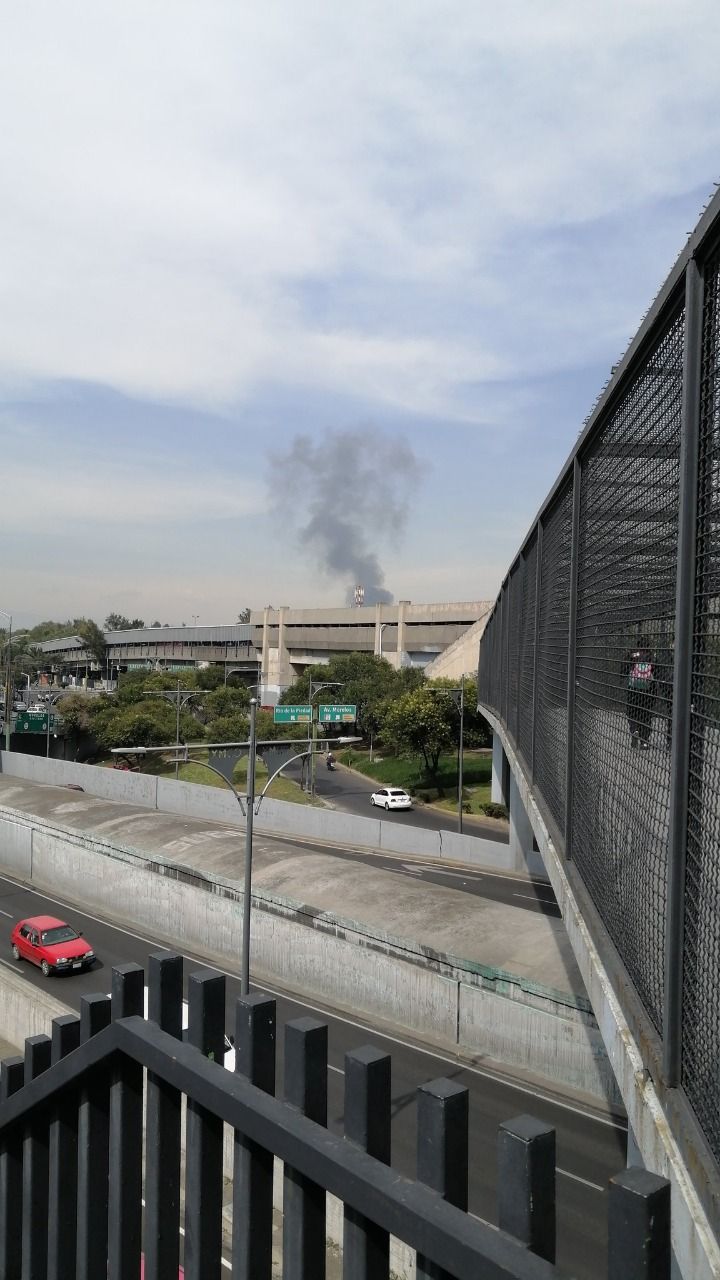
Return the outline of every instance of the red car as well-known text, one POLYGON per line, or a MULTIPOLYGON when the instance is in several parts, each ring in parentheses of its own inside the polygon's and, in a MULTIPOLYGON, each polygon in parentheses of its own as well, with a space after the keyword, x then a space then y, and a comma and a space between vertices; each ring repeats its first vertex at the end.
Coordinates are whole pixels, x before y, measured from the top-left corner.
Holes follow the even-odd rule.
POLYGON ((71 926, 57 918, 43 915, 25 919, 18 922, 11 933, 11 943, 13 955, 16 960, 25 959, 37 964, 45 975, 89 968, 95 961, 95 953, 86 940, 71 926))

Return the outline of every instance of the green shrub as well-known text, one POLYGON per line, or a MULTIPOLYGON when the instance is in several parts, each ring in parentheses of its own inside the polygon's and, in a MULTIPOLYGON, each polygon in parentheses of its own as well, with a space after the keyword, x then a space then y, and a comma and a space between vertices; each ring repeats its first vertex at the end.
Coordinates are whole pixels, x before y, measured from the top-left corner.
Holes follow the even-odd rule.
POLYGON ((508 819, 508 811, 505 805, 490 802, 482 805, 481 808, 485 815, 492 818, 497 818, 508 819))

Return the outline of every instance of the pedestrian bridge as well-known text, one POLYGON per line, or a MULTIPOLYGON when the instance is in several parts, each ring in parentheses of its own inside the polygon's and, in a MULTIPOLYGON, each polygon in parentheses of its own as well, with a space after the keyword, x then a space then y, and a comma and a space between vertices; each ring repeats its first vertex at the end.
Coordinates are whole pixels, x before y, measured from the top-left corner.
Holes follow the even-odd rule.
POLYGON ((686 1278, 720 1274, 717 1225, 720 1221, 720 636, 720 248, 720 197, 713 199, 607 386, 509 570, 480 643, 478 701, 494 730, 494 798, 509 804, 513 846, 539 850, 552 883, 628 1110, 636 1161, 670 1177, 673 1187, 673 1243, 680 1272, 686 1278), (628 699, 629 655, 640 646, 649 651, 653 679, 642 696, 640 745, 630 735, 636 713, 628 699))

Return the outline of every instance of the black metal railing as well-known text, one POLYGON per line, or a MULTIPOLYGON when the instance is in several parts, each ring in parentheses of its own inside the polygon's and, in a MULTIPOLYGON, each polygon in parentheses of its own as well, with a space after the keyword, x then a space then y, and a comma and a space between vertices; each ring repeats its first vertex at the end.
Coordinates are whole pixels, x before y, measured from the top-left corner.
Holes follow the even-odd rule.
MULTIPOLYGON (((342 1273, 346 1280, 388 1280, 390 1236, 406 1242, 416 1253, 418 1279, 560 1280, 555 1264, 555 1131, 523 1115, 502 1126, 499 1137, 498 1229, 466 1212, 469 1159, 467 1089, 449 1080, 431 1081, 417 1093, 417 1182, 399 1175, 390 1166, 391 1081, 389 1056, 370 1046, 345 1057, 344 1137, 327 1131, 327 1027, 306 1017, 285 1025, 283 1101, 275 1097, 276 1003, 260 993, 239 998, 236 1007, 236 1071, 224 1069, 225 978, 207 970, 188 978, 189 1038, 182 1039, 182 958, 164 953, 149 958, 149 1022, 143 1019, 145 972, 135 964, 113 970, 112 996, 85 996, 79 1015, 55 1018, 51 1035, 28 1038, 23 1056, 3 1060, 0 1076, 0 1279, 9 1280, 137 1280, 143 1259, 145 1280, 176 1280, 180 1264, 187 1280, 214 1280, 229 1263, 235 1280, 269 1280, 272 1270, 274 1157, 283 1161, 282 1242, 284 1280, 323 1280, 326 1266, 326 1192, 344 1202, 342 1273), (231 1222, 223 1211, 223 1126, 233 1130, 231 1222)), ((669 1183, 643 1170, 631 1168, 609 1182, 609 1275, 614 1280, 663 1280, 670 1275, 669 1183)))
POLYGON ((705 1138, 711 1162, 720 1159, 720 603, 720 195, 715 195, 598 404, 510 569, 480 645, 479 704, 498 718, 511 741, 560 852, 573 864, 638 995, 649 1043, 655 1041, 664 1085, 684 1091, 705 1138), (649 654, 652 678, 641 693, 631 691, 632 650, 649 654))

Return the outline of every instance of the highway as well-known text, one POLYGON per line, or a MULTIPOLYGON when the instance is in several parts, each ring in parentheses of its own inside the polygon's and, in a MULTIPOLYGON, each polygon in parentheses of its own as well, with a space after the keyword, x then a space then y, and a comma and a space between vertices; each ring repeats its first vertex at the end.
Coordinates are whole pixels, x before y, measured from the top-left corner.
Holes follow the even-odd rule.
MULTIPOLYGON (((329 802, 340 811, 365 817, 378 817, 384 821, 395 822, 433 830, 458 831, 457 812, 444 812, 422 804, 416 805, 411 811, 384 811, 370 805, 370 796, 381 784, 349 769, 338 766, 333 772, 327 769, 321 758, 318 762, 316 777, 316 794, 329 802)), ((508 828, 490 819, 474 818, 463 823, 463 834, 508 844, 508 828)), ((300 771, 294 772, 292 766, 285 772, 299 780, 300 771)))
MULTIPOLYGON (((277 999, 278 1028, 278 1079, 282 1081, 283 1027, 288 1020, 311 1014, 329 1023, 328 1124, 334 1131, 341 1132, 343 1112, 343 1065, 345 1052, 369 1042, 391 1052, 393 1067, 393 1167, 413 1177, 415 1164, 414 1095, 418 1085, 443 1075, 467 1085, 470 1095, 470 1211, 494 1222, 495 1214, 496 1137, 499 1123, 525 1111, 555 1126, 557 1133, 558 1261, 581 1280, 598 1280, 606 1271, 606 1180, 625 1166, 626 1129, 622 1122, 526 1082, 513 1081, 475 1061, 421 1046, 403 1033, 376 1029, 361 1019, 322 1008, 316 1003, 305 1003, 264 982, 253 984, 253 989, 271 992, 277 999)), ((146 966, 148 953, 165 948, 159 942, 75 909, 71 904, 38 894, 8 878, 0 878, 0 964, 20 972, 30 985, 47 990, 76 1010, 84 994, 109 991, 111 966, 133 961, 146 966), (92 972, 44 978, 38 968, 12 959, 9 941, 11 926, 20 917, 48 912, 67 919, 87 936, 100 958, 92 972)), ((228 1029, 234 1026, 234 1002, 239 993, 238 971, 227 968, 228 1029)), ((186 974, 207 968, 200 957, 186 954, 186 974)))

